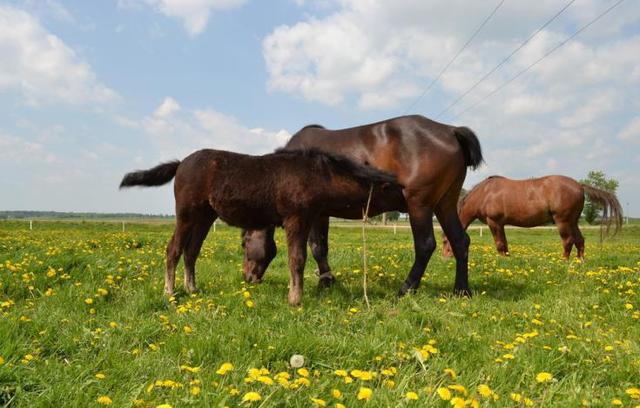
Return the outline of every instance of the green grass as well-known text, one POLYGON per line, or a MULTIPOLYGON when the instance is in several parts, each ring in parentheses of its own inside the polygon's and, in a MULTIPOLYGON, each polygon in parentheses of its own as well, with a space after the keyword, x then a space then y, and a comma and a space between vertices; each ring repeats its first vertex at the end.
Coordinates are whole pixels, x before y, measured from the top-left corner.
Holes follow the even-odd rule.
POLYGON ((632 225, 600 247, 597 230, 586 230, 587 262, 562 261, 558 234, 551 230, 508 230, 511 258, 498 257, 486 229, 482 238, 471 230, 470 283, 475 295, 472 299, 451 297, 455 263, 434 253, 418 293, 398 300, 395 295, 413 261, 413 246, 409 230, 369 229, 367 235, 370 310, 363 301, 361 231, 357 228, 333 228, 330 235, 330 261, 339 281, 329 290, 318 290, 312 259, 307 264, 303 308, 290 308, 286 302, 288 275, 283 231, 276 232, 280 251, 260 285, 247 285, 242 281, 239 230, 221 226, 209 235, 197 264, 198 295, 189 296, 180 290, 173 302, 162 297, 164 249, 172 231, 172 225, 128 222, 125 233, 117 223, 37 222, 32 232, 26 222, 1 222, 0 227, 0 405, 28 407, 49 406, 99 406, 98 397, 108 396, 115 406, 215 406, 313 406, 312 398, 352 406, 366 405, 356 397, 361 386, 373 390, 369 406, 452 406, 451 401, 442 401, 437 389, 461 384, 467 391, 449 389, 453 396, 489 406, 610 406, 616 398, 626 407, 640 404, 626 391, 640 386, 640 227, 632 225), (248 380, 250 368, 265 368, 261 381, 268 382, 281 372, 290 374, 289 387, 248 380), (287 364, 294 353, 304 355, 308 379, 287 364), (334 370, 367 371, 373 379, 355 378, 348 384, 334 370), (476 389, 486 383, 498 399, 485 399, 476 389), (244 394, 257 391, 263 400, 242 404, 244 394), (553 380, 540 384, 535 378, 541 372, 551 373, 553 380), (223 376, 215 372, 226 361, 235 367, 223 376), (406 400, 406 392, 416 392, 418 401, 406 400), (332 390, 340 390, 341 398, 333 397, 332 390), (520 393, 520 403, 511 397, 520 393), (248 295, 254 306, 247 306, 248 295))

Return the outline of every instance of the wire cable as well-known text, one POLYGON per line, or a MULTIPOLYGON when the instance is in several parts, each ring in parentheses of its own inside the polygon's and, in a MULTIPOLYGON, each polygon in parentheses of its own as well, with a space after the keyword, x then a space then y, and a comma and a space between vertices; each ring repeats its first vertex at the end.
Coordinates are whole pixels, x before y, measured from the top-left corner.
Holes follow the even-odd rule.
POLYGON ((452 120, 460 116, 470 110, 474 108, 521 76, 547 57, 567 43, 599 20, 626 0, 619 0, 588 23, 583 26, 566 39, 555 46, 538 59, 512 77, 479 100, 464 109, 451 118, 452 120))
POLYGON ((458 51, 439 73, 428 85, 422 93, 403 111, 402 115, 406 114, 409 111, 426 95, 440 78, 473 40, 482 29, 495 14, 505 1, 506 0, 501 0, 488 16, 484 20, 481 24, 467 41, 458 51))
POLYGON ((571 0, 563 7, 523 42, 510 53, 504 59, 470 87, 436 116, 438 118, 455 106, 478 86, 483 82, 503 65, 507 62, 519 51, 535 37, 545 28, 564 12, 570 5, 577 0, 571 0))

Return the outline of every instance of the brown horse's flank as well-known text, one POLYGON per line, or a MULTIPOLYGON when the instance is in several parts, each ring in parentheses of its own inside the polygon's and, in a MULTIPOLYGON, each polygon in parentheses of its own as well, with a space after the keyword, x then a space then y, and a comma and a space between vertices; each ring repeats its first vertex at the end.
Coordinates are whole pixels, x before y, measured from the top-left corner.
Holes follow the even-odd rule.
MULTIPOLYGON (((585 194, 592 200, 604 208, 602 220, 601 236, 609 233, 611 225, 615 226, 614 234, 620 229, 622 222, 622 209, 615 195, 588 185, 579 183, 569 177, 552 175, 540 178, 523 180, 513 180, 500 176, 489 177, 474 187, 461 201, 459 212, 462 226, 466 229, 474 219, 478 219, 489 226, 499 253, 509 255, 504 226, 509 225, 524 227, 533 227, 552 222, 556 224, 562 240, 564 257, 568 258, 574 245, 577 250, 577 257, 584 258, 584 238, 579 228, 578 224, 583 208, 585 194)), ((442 253, 446 256, 450 255, 450 249, 446 237, 442 253)))
MULTIPOLYGON (((145 171, 138 171, 125 175, 119 187, 160 185, 170 181, 175 175, 174 191, 176 203, 176 228, 167 249, 165 284, 165 292, 169 295, 173 294, 175 283, 175 270, 180 257, 184 255, 185 272, 184 285, 187 292, 195 291, 195 262, 212 223, 219 218, 231 225, 247 229, 267 229, 273 233, 273 225, 282 225, 285 229, 289 251, 290 282, 289 303, 295 305, 300 304, 303 284, 303 271, 306 258, 306 244, 312 224, 316 217, 347 217, 357 213, 361 215, 363 206, 372 191, 373 200, 382 203, 403 201, 402 188, 394 175, 373 168, 360 165, 342 156, 311 149, 279 152, 262 156, 251 156, 216 150, 199 150, 180 162, 165 163, 145 171)), ((244 248, 252 249, 252 244, 243 239, 244 248)))
MULTIPOLYGON (((478 139, 470 129, 442 124, 414 114, 347 129, 330 130, 318 125, 305 126, 291 138, 284 149, 314 148, 343 155, 359 163, 377 168, 395 175, 404 187, 402 198, 382 196, 373 199, 370 214, 378 214, 385 211, 397 210, 408 212, 414 241, 415 259, 407 277, 399 291, 400 295, 417 288, 436 245, 432 221, 434 213, 452 242, 456 259, 456 273, 454 291, 459 294, 470 295, 467 264, 469 240, 460 223, 457 213, 457 201, 468 167, 475 168, 482 163, 482 153, 478 139)), ((242 233, 245 252, 244 273, 245 279, 260 280, 275 254, 275 245, 272 230, 249 230, 242 233)), ((327 217, 318 217, 311 228, 309 244, 320 271, 320 286, 326 286, 334 281, 327 258, 329 221, 327 217)), ((349 218, 360 218, 362 214, 355 211, 349 218)))

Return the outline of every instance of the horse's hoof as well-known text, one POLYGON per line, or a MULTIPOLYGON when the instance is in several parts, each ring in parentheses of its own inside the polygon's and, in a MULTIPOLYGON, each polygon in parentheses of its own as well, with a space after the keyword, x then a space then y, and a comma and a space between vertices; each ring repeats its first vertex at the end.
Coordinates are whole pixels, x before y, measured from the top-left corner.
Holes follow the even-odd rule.
POLYGON ((412 293, 416 291, 417 287, 406 282, 405 282, 399 290, 397 294, 398 297, 402 297, 409 293, 412 293))
POLYGON ((454 293, 456 296, 468 298, 472 298, 472 291, 468 288, 465 288, 461 289, 454 289, 454 293))

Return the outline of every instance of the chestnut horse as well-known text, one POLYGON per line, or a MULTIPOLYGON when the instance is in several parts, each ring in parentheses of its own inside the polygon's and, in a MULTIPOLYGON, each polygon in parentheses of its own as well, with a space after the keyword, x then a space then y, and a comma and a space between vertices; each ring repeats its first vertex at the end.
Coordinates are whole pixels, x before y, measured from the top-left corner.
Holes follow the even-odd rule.
MULTIPOLYGON (((315 148, 343 155, 365 165, 372 166, 395 175, 404 187, 403 192, 405 199, 394 208, 374 208, 372 214, 393 210, 408 211, 414 241, 415 259, 409 274, 399 291, 399 296, 417 288, 430 258, 436 247, 432 220, 434 213, 451 241, 456 259, 455 294, 471 296, 468 284, 468 248, 470 240, 459 221, 457 211, 458 196, 466 176, 467 167, 477 168, 483 160, 479 141, 471 129, 442 124, 418 115, 400 117, 362 126, 339 130, 329 130, 317 125, 307 126, 293 136, 283 149, 315 148)), ((275 256, 276 250, 273 238, 273 228, 257 231, 253 230, 243 231, 243 245, 245 249, 244 272, 245 280, 260 281, 268 265, 275 256)), ((320 286, 327 286, 335 280, 327 260, 329 218, 319 216, 311 229, 309 244, 319 269, 320 286)), ((371 205, 377 207, 375 198, 371 205)))
POLYGON ((149 170, 129 173, 123 178, 120 187, 139 186, 157 186, 170 182, 175 176, 174 191, 176 206, 176 228, 167 248, 166 259, 165 291, 168 296, 173 294, 175 282, 175 270, 180 257, 184 253, 184 285, 187 292, 195 291, 195 264, 203 242, 213 222, 218 218, 233 226, 256 229, 282 224, 286 232, 289 256, 290 279, 289 304, 296 305, 300 304, 303 287, 303 274, 306 257, 306 244, 311 226, 316 217, 338 216, 343 217, 360 216, 369 197, 383 209, 392 208, 403 202, 402 189, 394 176, 376 169, 358 164, 344 157, 315 150, 295 151, 283 151, 261 156, 252 156, 216 150, 200 150, 190 155, 181 162, 175 161, 159 165, 149 170))
MULTIPOLYGON (((491 176, 474 187, 461 201, 459 212, 462 225, 466 229, 473 220, 478 219, 489 226, 499 253, 503 255, 509 255, 504 226, 511 225, 528 228, 554 222, 560 234, 564 250, 563 256, 568 259, 575 244, 578 258, 584 258, 584 238, 579 228, 578 223, 583 209, 585 193, 592 201, 604 207, 602 222, 602 226, 606 225, 606 233, 613 222, 616 234, 622 224, 622 209, 615 195, 588 185, 579 183, 573 179, 565 176, 552 175, 539 178, 523 180, 513 180, 500 176, 491 176)), ((443 250, 443 256, 450 256, 451 248, 445 236, 443 250)))

